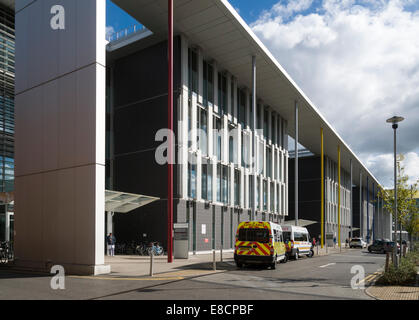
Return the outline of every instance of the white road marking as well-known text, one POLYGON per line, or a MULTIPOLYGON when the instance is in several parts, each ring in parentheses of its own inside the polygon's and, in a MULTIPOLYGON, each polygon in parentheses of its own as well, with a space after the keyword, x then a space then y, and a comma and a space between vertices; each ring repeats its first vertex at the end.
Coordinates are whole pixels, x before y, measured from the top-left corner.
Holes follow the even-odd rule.
POLYGON ((331 263, 318 267, 320 268, 324 268, 328 266, 334 265, 337 263, 331 263))

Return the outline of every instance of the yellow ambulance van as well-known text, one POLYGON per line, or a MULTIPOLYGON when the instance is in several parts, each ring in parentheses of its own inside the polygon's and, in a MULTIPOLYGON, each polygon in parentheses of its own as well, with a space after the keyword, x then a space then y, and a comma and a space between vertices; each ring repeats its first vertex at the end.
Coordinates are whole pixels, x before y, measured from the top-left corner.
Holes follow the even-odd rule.
POLYGON ((281 226, 272 222, 258 221, 248 221, 240 223, 237 229, 234 257, 236 265, 240 268, 246 264, 261 264, 269 266, 272 269, 276 269, 278 262, 286 262, 287 260, 286 251, 281 226))

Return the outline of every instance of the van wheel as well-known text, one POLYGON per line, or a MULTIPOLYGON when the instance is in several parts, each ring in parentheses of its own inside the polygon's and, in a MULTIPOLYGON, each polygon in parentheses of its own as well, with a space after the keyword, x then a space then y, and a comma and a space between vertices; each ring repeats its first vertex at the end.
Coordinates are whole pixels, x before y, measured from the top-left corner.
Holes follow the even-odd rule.
POLYGON ((237 268, 239 268, 239 269, 243 268, 243 264, 239 262, 236 263, 237 268))

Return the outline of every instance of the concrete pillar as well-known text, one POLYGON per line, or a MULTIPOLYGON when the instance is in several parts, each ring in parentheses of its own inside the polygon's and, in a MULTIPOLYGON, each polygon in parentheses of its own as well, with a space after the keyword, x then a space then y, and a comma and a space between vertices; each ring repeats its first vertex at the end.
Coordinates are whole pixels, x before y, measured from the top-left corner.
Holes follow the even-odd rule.
POLYGON ((6 203, 5 207, 6 211, 5 209, 5 241, 10 241, 10 213, 8 211, 8 206, 6 203))
MULTIPOLYGON (((189 109, 189 90, 188 85, 189 81, 188 62, 188 41, 182 34, 181 39, 182 79, 182 91, 180 109, 179 113, 178 134, 179 151, 178 153, 179 157, 180 175, 180 195, 182 199, 187 199, 188 195, 188 141, 189 137, 188 126, 188 120, 191 115, 188 115, 189 109)), ((207 128, 212 128, 209 123, 207 128)))
POLYGON ((51 1, 21 1, 16 2, 16 93, 15 116, 16 121, 15 148, 15 199, 16 225, 15 249, 16 265, 36 270, 49 271, 52 265, 62 265, 67 273, 90 274, 110 273, 110 267, 104 265, 105 214, 104 208, 105 170, 105 106, 106 54, 105 46, 106 18, 106 2, 101 0, 51 1), (53 18, 58 14, 51 14, 52 7, 58 5, 61 24, 53 18))

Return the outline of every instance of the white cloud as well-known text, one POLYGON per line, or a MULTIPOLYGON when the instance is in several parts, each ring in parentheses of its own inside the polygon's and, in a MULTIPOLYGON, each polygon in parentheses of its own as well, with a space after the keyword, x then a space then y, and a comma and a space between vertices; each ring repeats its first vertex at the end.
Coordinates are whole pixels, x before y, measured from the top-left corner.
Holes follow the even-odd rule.
POLYGON ((309 9, 313 2, 300 0, 285 5, 279 2, 269 12, 265 12, 251 26, 253 30, 267 46, 279 61, 356 153, 360 155, 372 172, 383 184, 393 176, 387 167, 390 162, 387 155, 391 154, 393 146, 393 131, 384 121, 395 114, 399 114, 407 118, 400 126, 398 132, 398 151, 409 155, 405 171, 419 178, 419 169, 414 160, 418 160, 419 148, 419 11, 411 12, 407 10, 406 6, 416 2, 411 0, 322 0, 320 7, 309 9))
POLYGON ((114 27, 110 26, 106 26, 106 37, 108 37, 112 35, 114 32, 115 34, 115 30, 114 27))

